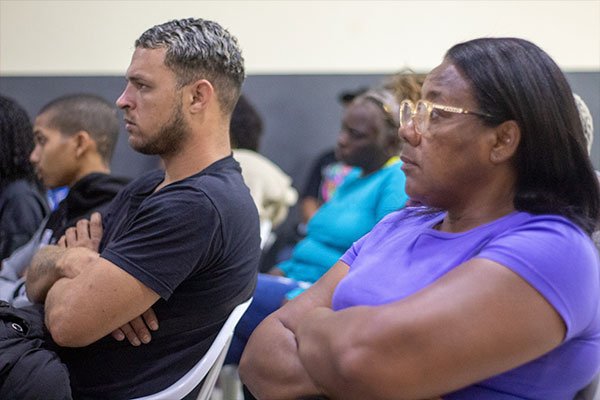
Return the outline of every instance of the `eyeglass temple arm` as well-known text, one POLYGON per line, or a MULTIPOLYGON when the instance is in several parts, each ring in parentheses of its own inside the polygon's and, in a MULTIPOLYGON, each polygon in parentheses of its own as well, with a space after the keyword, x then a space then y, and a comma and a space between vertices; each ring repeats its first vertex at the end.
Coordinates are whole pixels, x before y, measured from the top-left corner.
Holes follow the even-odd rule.
POLYGON ((432 104, 432 108, 435 108, 440 109, 444 111, 455 113, 466 114, 472 114, 484 117, 493 117, 489 114, 476 111, 472 111, 465 109, 456 107, 439 105, 435 104, 432 104))

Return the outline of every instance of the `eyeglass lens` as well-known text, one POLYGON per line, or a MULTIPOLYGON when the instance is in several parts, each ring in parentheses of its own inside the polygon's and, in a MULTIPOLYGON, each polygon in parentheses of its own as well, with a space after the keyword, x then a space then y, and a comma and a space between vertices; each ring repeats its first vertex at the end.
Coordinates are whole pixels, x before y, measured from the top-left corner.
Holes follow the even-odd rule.
POLYGON ((418 101, 416 106, 415 121, 417 131, 422 134, 427 130, 430 115, 430 111, 426 103, 422 101, 418 101))
POLYGON ((401 106, 400 113, 400 122, 402 127, 406 127, 410 121, 412 117, 413 111, 413 105, 409 102, 403 102, 401 106))
POLYGON ((429 109, 426 103, 422 101, 418 101, 416 105, 416 111, 415 106, 412 102, 406 101, 402 103, 400 110, 400 117, 401 127, 407 127, 412 118, 415 125, 415 129, 420 133, 425 132, 428 126, 429 118, 429 109))

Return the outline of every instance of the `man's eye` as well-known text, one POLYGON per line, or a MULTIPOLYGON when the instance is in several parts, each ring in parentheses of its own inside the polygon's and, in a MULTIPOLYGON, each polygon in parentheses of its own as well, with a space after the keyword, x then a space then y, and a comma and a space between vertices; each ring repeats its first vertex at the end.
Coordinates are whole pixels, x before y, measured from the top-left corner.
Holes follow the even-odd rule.
POLYGON ((139 90, 144 90, 148 88, 149 86, 145 84, 138 81, 134 83, 135 87, 139 90))

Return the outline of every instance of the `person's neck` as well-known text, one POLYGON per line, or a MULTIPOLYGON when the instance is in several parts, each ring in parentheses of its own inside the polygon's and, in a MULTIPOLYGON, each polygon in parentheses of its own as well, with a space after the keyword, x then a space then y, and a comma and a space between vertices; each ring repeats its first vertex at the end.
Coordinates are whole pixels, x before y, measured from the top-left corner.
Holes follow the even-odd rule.
POLYGON ((464 232, 474 228, 498 219, 515 211, 514 202, 515 191, 513 183, 509 180, 501 179, 492 184, 484 185, 470 185, 475 189, 462 197, 462 201, 456 201, 452 207, 448 207, 446 216, 437 229, 447 232, 464 232))
POLYGON ((371 165, 361 168, 361 176, 367 176, 400 160, 398 156, 393 156, 388 158, 382 158, 372 163, 371 165))
POLYGON ((193 136, 189 141, 183 143, 179 151, 173 154, 161 156, 165 169, 165 177, 163 181, 156 189, 156 191, 169 184, 184 179, 197 173, 203 170, 215 162, 230 155, 231 149, 228 136, 214 131, 205 136, 199 135, 193 136))
POLYGON ((496 220, 509 214, 515 211, 513 204, 507 205, 494 210, 488 209, 463 210, 460 212, 454 212, 448 211, 444 219, 435 228, 441 231, 457 233, 460 232, 464 232, 496 220))
POLYGON ((440 231, 449 232, 464 232, 496 220, 515 211, 514 200, 514 193, 511 191, 506 191, 495 193, 491 191, 480 196, 473 196, 461 204, 448 209, 446 215, 438 228, 440 231))

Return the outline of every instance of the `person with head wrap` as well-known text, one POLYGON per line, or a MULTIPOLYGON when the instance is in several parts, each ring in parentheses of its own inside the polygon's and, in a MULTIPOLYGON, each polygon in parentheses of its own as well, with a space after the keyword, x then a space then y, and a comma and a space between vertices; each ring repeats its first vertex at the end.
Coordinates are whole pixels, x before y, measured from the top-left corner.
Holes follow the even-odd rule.
MULTIPOLYGON (((306 237, 295 246, 290 259, 279 264, 267 274, 260 274, 253 303, 237 326, 226 363, 237 363, 252 331, 268 314, 280 307, 283 301, 295 297, 323 275, 352 244, 371 229, 374 225, 388 214, 403 207, 408 198, 404 189, 405 178, 401 170, 402 163, 398 157, 402 142, 397 135, 399 103, 394 93, 387 89, 380 88, 368 91, 354 98, 345 110, 337 142, 336 155, 338 159, 353 168, 329 200, 321 206, 308 223, 306 237)), ((408 97, 418 95, 418 89, 404 94, 408 97)), ((415 79, 413 75, 406 75, 403 79, 410 80, 415 79)))

